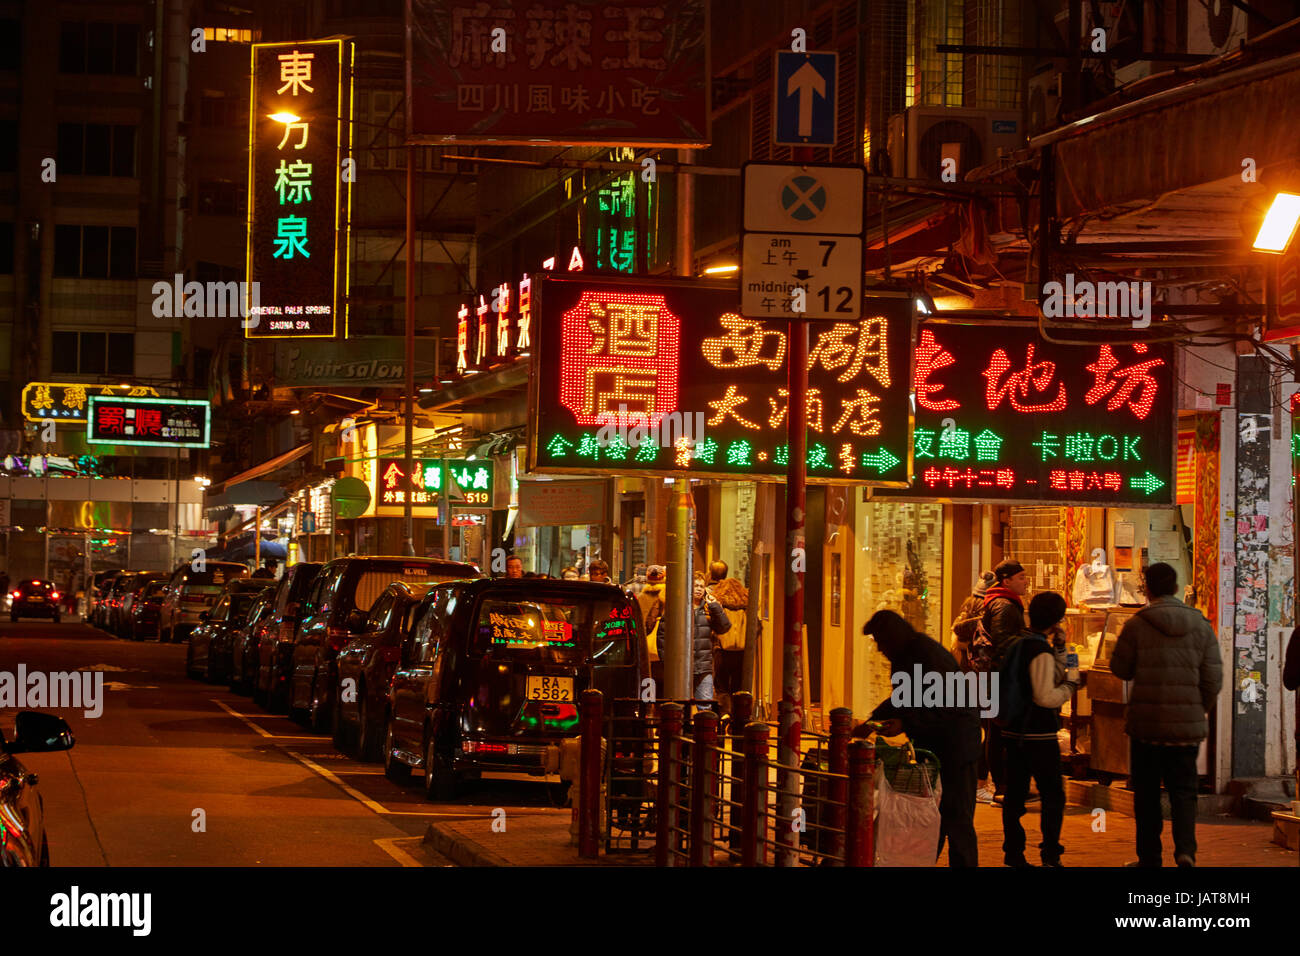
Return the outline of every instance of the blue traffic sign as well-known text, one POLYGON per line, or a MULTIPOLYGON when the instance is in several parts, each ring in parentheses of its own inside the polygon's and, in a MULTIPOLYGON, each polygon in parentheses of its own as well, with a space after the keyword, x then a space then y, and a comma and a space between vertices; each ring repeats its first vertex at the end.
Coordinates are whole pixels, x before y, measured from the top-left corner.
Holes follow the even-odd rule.
POLYGON ((796 53, 789 51, 778 51, 776 55, 773 137, 776 144, 784 145, 829 147, 835 145, 835 107, 838 54, 827 52, 796 53))

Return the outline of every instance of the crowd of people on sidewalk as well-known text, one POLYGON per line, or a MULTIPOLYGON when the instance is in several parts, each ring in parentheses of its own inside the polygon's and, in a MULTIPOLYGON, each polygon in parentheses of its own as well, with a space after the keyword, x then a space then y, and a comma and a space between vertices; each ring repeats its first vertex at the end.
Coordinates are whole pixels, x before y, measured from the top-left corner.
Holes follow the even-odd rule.
MULTIPOLYGON (((1023 818, 1032 780, 1041 803, 1039 857, 1042 866, 1059 867, 1065 849, 1060 840, 1066 798, 1058 739, 1061 709, 1081 682, 1077 661, 1068 656, 1063 623, 1068 605, 1062 594, 1041 591, 1024 606, 1030 580, 1020 563, 1008 559, 984 574, 956 616, 952 652, 890 610, 877 611, 863 630, 874 639, 895 673, 980 674, 995 676, 997 708, 982 720, 973 700, 944 700, 941 706, 924 706, 920 695, 900 705, 892 695, 871 714, 883 737, 906 733, 915 746, 933 752, 939 760, 941 781, 939 855, 947 841, 950 866, 978 866, 973 810, 978 801, 1001 805, 1004 864, 1018 868, 1029 867, 1023 818)), ((1109 662, 1112 674, 1132 683, 1125 724, 1131 747, 1130 783, 1134 793, 1137 867, 1162 866, 1161 784, 1169 792, 1175 864, 1194 867, 1196 858, 1197 757, 1223 677, 1218 644, 1208 619, 1176 597, 1178 579, 1173 567, 1159 562, 1144 570, 1148 604, 1123 625, 1109 662)), ((874 728, 865 723, 854 733, 864 735, 874 728)))

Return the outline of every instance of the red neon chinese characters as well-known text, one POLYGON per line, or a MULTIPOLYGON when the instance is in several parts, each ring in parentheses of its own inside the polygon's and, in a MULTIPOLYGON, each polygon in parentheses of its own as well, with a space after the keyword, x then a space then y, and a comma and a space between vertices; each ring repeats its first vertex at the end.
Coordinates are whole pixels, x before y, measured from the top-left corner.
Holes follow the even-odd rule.
POLYGON ((1006 468, 996 469, 962 469, 951 467, 940 468, 930 467, 922 473, 921 478, 931 489, 942 485, 950 490, 962 485, 965 489, 980 488, 994 488, 1008 490, 1015 487, 1015 474, 1013 469, 1006 468))
POLYGON ((135 435, 140 436, 151 435, 161 437, 162 433, 162 413, 160 409, 154 408, 140 408, 136 410, 135 427, 135 435))
POLYGON ((662 417, 677 410, 681 320, 667 309, 664 296, 651 294, 583 291, 578 304, 563 315, 560 378, 560 403, 574 414, 578 425, 658 424, 662 417))
POLYGON ((98 427, 100 432, 110 434, 125 434, 125 408, 110 406, 97 408, 98 420, 98 427))
POLYGON ((952 399, 939 399, 932 397, 945 387, 940 384, 930 384, 928 380, 931 374, 938 370, 954 364, 955 360, 952 355, 937 344, 932 330, 926 329, 921 332, 915 354, 916 368, 914 381, 917 402, 922 408, 932 411, 950 411, 960 408, 960 403, 952 399))
POLYGON ((1122 476, 1117 472, 1102 473, 1094 471, 1086 472, 1079 470, 1066 471, 1060 468, 1049 472, 1049 481, 1051 489, 1057 491, 1082 491, 1103 490, 1117 493, 1122 490, 1122 476))
POLYGON ((1058 383, 1055 397, 1039 404, 1030 404, 1031 389, 1035 397, 1044 397, 1049 394, 1056 371, 1056 363, 1048 361, 1034 362, 1035 345, 1031 342, 1027 347, 1025 367, 1021 370, 1008 375, 1012 366, 1006 352, 1000 348, 995 351, 986 370, 982 373, 986 380, 986 404, 990 411, 996 410, 1004 399, 1008 400, 1014 410, 1023 413, 1055 412, 1064 410, 1067 404, 1067 397, 1063 383, 1058 383))
MULTIPOLYGON (((1158 383, 1149 375, 1149 370, 1164 364, 1164 359, 1155 358, 1120 368, 1110 345, 1102 345, 1097 361, 1085 368, 1094 374, 1094 384, 1085 395, 1085 400, 1090 406, 1109 396, 1106 408, 1110 411, 1116 411, 1126 404, 1138 420, 1144 420, 1150 411, 1158 391, 1158 383)), ((1136 344, 1132 347, 1140 354, 1147 352, 1147 345, 1136 344)))

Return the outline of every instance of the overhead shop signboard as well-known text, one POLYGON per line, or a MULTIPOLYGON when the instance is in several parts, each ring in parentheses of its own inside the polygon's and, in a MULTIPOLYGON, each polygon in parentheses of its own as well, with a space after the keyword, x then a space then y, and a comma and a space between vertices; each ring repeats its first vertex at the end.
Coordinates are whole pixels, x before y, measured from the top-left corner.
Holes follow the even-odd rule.
POLYGON ((679 146, 706 146, 710 143, 708 0, 666 0, 638 3, 612 3, 607 0, 534 0, 515 4, 436 0, 407 0, 407 128, 411 142, 442 144, 460 143, 679 146))
POLYGON ((351 159, 352 44, 345 39, 252 45, 250 115, 247 274, 251 300, 246 306, 245 335, 250 338, 332 337, 340 328, 346 336, 346 306, 352 172, 343 162, 351 159))
POLYGON ((158 397, 158 392, 150 386, 121 386, 71 383, 30 382, 24 388, 22 394, 22 412, 27 421, 40 422, 51 420, 73 422, 85 422, 87 415, 87 400, 89 395, 139 397, 158 397))
POLYGON ((179 448, 209 448, 211 407, 209 401, 201 400, 108 397, 91 395, 88 400, 87 442, 97 444, 172 447, 179 448))
POLYGON ((1043 340, 1034 326, 960 325, 924 320, 918 326, 913 382, 917 404, 914 434, 914 478, 910 492, 881 492, 919 498, 1153 506, 1172 504, 1176 486, 1174 464, 1173 351, 1169 344, 1056 345, 1043 340))
MULTIPOLYGON (((630 280, 535 276, 536 362, 531 388, 530 470, 542 472, 628 475, 653 474, 784 480, 788 469, 787 321, 742 318, 738 290, 696 280, 630 280)), ((908 386, 912 314, 911 298, 868 298, 860 323, 809 322, 808 480, 823 483, 906 483, 908 473, 910 433, 908 386)))
POLYGON ((406 464, 404 458, 379 458, 378 463, 378 485, 376 502, 379 509, 404 507, 407 493, 413 493, 412 507, 436 507, 447 483, 444 479, 444 464, 450 472, 460 492, 452 497, 453 505, 474 508, 490 508, 492 500, 492 462, 485 460, 450 459, 443 461, 432 459, 416 459, 413 463, 413 480, 406 474, 406 464))

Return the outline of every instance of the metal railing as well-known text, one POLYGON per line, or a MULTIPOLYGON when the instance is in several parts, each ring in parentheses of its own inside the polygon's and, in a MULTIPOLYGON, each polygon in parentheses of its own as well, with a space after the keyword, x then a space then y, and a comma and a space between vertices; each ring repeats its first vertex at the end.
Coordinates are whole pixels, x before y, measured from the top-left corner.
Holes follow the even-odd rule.
POLYGON ((831 712, 830 734, 803 733, 798 767, 782 767, 770 754, 771 725, 750 720, 754 706, 749 694, 732 695, 733 714, 723 722, 705 701, 648 702, 614 699, 608 708, 598 691, 583 694, 582 786, 579 795, 580 853, 595 857, 603 833, 606 852, 639 851, 653 845, 658 866, 778 865, 872 866, 873 857, 873 780, 876 764, 874 739, 852 741, 853 717, 846 707, 831 712), (777 810, 777 776, 782 769, 792 771, 801 783, 801 798, 792 818, 780 819, 777 810), (600 792, 596 780, 602 781, 607 797, 602 819, 600 801, 587 795, 600 792), (601 756, 601 736, 606 741, 604 760, 601 756))

